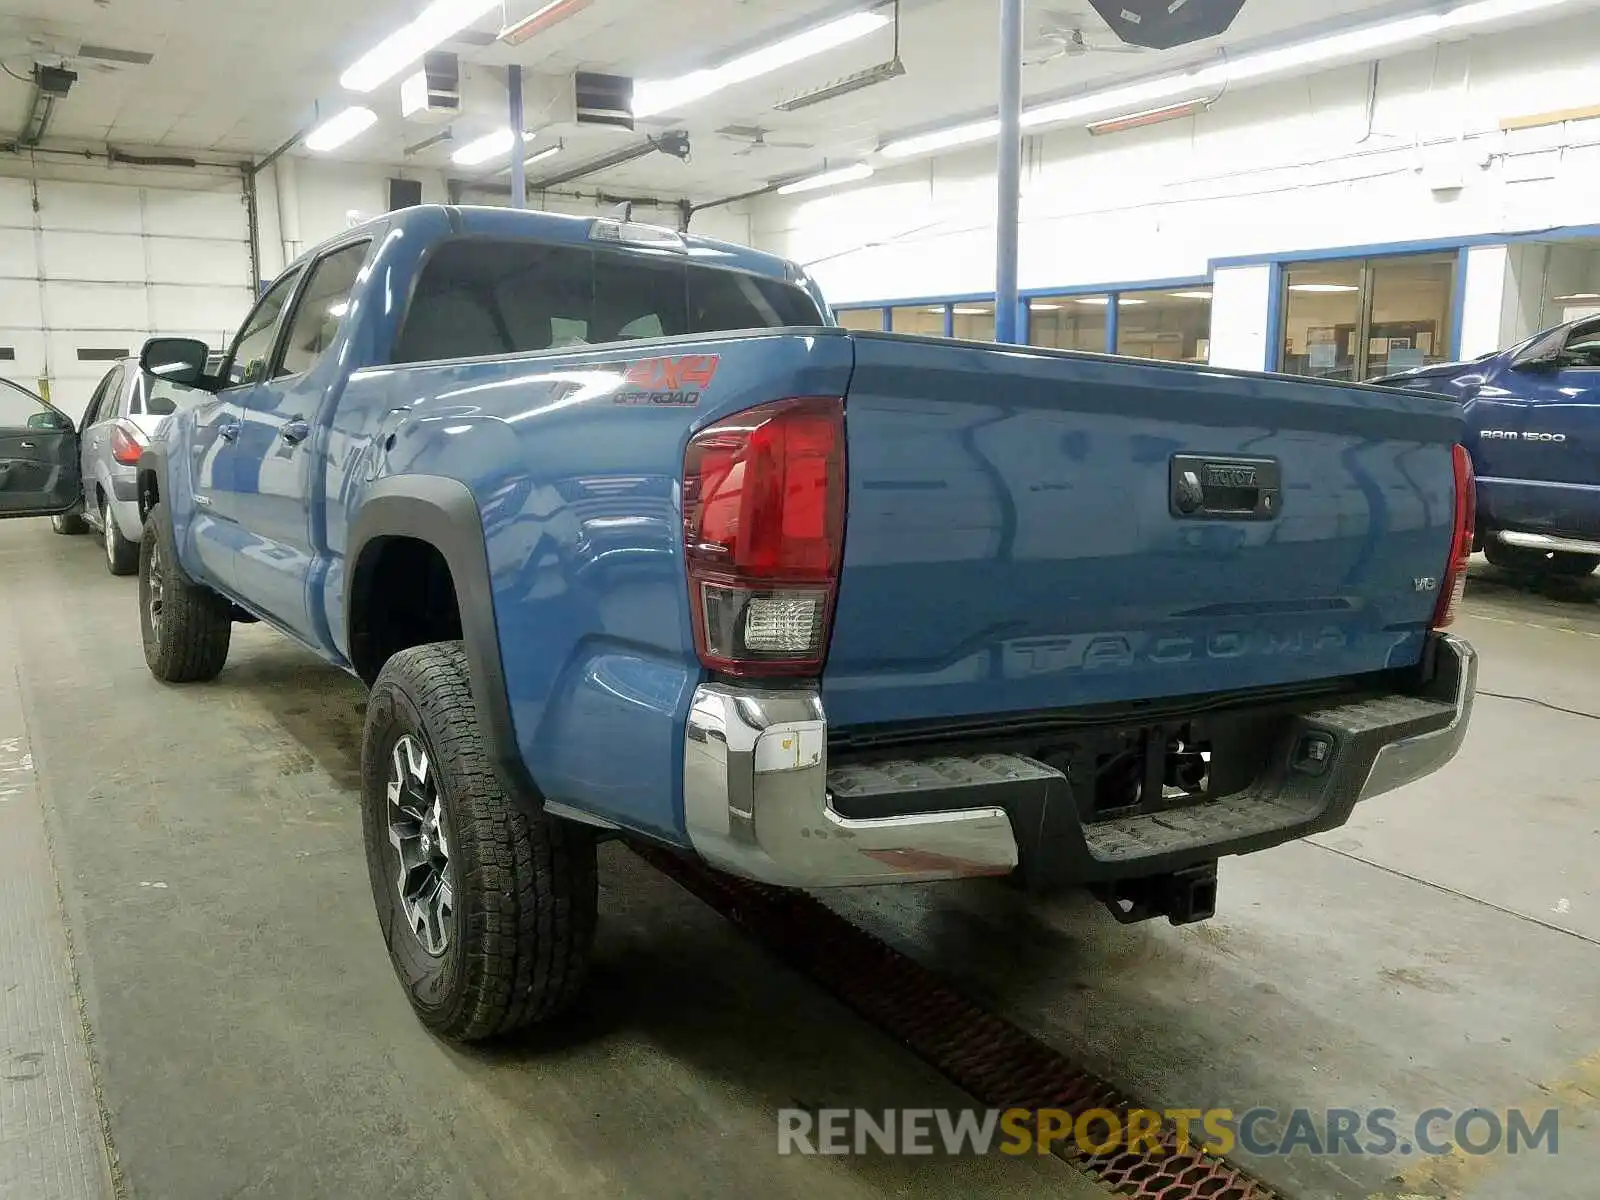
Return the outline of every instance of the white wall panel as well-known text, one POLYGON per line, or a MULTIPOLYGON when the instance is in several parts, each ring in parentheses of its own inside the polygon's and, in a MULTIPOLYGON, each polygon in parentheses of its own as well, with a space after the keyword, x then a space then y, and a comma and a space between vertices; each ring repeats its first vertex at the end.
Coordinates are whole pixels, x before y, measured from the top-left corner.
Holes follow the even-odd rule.
POLYGON ((7 327, 42 328, 40 309, 40 288, 37 281, 0 278, 0 326, 7 327))
POLYGON ((187 332, 193 336, 200 336, 218 350, 224 337, 232 332, 247 313, 251 303, 249 287, 191 286, 152 284, 148 290, 151 327, 171 335, 187 332))
POLYGON ((181 191, 170 189, 144 189, 143 231, 146 235, 221 239, 238 243, 244 232, 247 216, 239 186, 233 185, 226 191, 181 191))
POLYGON ((148 277, 153 281, 165 283, 184 283, 210 285, 249 284, 249 248, 242 242, 151 237, 144 240, 148 255, 148 277))
POLYGON ((28 180, 15 178, 0 178, 0 226, 18 227, 30 230, 33 226, 32 199, 32 185, 28 180))
POLYGON ((1491 245, 1474 247, 1468 251, 1464 297, 1460 335, 1460 358, 1469 359, 1499 349, 1506 288, 1511 284, 1507 245, 1491 245))
POLYGON ((73 182, 41 181, 38 188, 40 222, 46 229, 137 234, 142 233, 139 189, 73 182))
POLYGON ((36 245, 36 235, 32 229, 0 226, 0 278, 38 278, 36 245))
POLYGON ((1267 264, 1217 270, 1214 274, 1210 358, 1211 365, 1250 370, 1263 370, 1267 362, 1268 346, 1264 315, 1268 310, 1273 271, 1267 264))
POLYGON ((144 241, 137 235, 96 233, 55 230, 47 227, 42 232, 41 265, 46 280, 125 281, 143 281, 145 273, 144 241))
POLYGON ((43 290, 44 328, 58 330, 89 330, 143 328, 149 324, 149 307, 144 283, 136 281, 121 283, 81 283, 52 280, 46 283, 43 290))

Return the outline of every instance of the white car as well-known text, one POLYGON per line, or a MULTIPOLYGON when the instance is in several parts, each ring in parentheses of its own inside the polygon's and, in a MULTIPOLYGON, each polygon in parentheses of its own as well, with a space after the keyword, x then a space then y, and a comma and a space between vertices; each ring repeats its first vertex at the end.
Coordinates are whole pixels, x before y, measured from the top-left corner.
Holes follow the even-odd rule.
POLYGON ((137 502, 136 479, 138 459, 167 416, 178 408, 206 395, 141 371, 137 358, 126 358, 114 365, 96 388, 79 425, 83 495, 80 507, 51 519, 57 533, 74 534, 93 528, 102 536, 108 568, 113 575, 128 575, 137 571, 141 522, 137 502))

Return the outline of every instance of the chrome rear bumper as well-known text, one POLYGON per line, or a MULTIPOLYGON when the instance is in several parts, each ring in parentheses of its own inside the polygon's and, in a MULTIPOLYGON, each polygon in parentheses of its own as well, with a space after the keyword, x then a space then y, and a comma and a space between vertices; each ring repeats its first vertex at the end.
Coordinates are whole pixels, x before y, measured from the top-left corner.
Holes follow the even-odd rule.
POLYGON ((980 875, 1006 875, 1018 865, 1017 846, 1006 811, 998 807, 865 820, 847 819, 834 810, 827 784, 826 721, 817 691, 767 691, 707 683, 696 691, 687 726, 684 770, 686 823, 694 849, 712 866, 754 879, 793 886, 820 886, 923 881, 980 875))
POLYGON ((1509 546, 1545 552, 1584 554, 1600 554, 1600 541, 1538 533, 1509 530, 1500 530, 1492 534, 1496 539, 1509 546))
POLYGON ((944 756, 864 765, 827 766, 827 721, 816 689, 775 690, 709 682, 696 689, 685 731, 684 800, 688 836, 695 851, 713 867, 763 882, 802 887, 915 882, 1012 873, 1021 860, 1017 827, 1032 832, 1027 851, 1059 882, 1132 877, 1264 848, 1345 823, 1355 803, 1418 780, 1450 762, 1464 741, 1475 693, 1476 654, 1464 640, 1435 635, 1429 683, 1416 690, 1303 713, 1287 728, 1266 772, 1247 790, 1188 808, 1081 824, 1067 777, 1048 765, 1015 754, 944 756), (863 797, 898 801, 900 816, 851 817, 839 812, 839 807, 860 809, 863 797), (954 793, 997 801, 919 810, 931 795, 954 793), (1313 763, 1302 755, 1308 743, 1327 746, 1313 763), (1037 827, 1053 824, 1055 842, 1040 842, 1037 827))

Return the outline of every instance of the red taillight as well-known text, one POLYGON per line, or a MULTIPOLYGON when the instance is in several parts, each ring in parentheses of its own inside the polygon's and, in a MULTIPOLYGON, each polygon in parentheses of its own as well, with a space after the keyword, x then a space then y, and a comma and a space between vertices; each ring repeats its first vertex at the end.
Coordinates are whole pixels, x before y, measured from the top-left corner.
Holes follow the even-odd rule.
POLYGON ((751 409, 718 421, 692 437, 685 452, 683 505, 685 547, 696 649, 706 668, 739 676, 815 674, 825 658, 842 553, 845 507, 844 401, 834 397, 783 400, 751 409))
POLYGON ((121 425, 113 425, 111 429, 110 442, 111 454, 114 461, 122 465, 134 465, 138 463, 144 447, 135 434, 121 425))
POLYGON ((1432 623, 1433 629, 1442 629, 1454 622, 1464 593, 1468 566, 1475 534, 1475 475, 1470 456, 1465 446, 1457 443, 1453 448, 1453 466, 1455 493, 1454 510, 1454 526, 1450 555, 1440 587, 1440 592, 1432 623))

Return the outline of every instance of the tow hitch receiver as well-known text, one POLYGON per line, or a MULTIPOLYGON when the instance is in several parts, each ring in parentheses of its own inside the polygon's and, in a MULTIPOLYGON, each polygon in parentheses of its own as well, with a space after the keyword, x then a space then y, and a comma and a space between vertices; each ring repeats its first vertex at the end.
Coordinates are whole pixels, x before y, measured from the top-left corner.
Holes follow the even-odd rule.
POLYGON ((1107 906, 1120 923, 1130 924, 1164 916, 1175 926, 1208 919, 1214 915, 1217 891, 1217 862, 1211 861, 1169 874, 1135 879, 1119 880, 1096 887, 1095 893, 1107 906))

